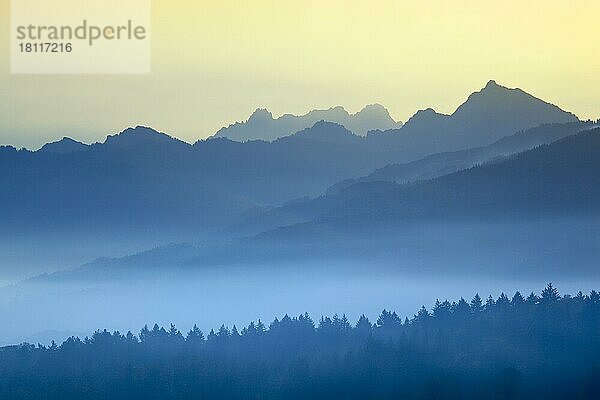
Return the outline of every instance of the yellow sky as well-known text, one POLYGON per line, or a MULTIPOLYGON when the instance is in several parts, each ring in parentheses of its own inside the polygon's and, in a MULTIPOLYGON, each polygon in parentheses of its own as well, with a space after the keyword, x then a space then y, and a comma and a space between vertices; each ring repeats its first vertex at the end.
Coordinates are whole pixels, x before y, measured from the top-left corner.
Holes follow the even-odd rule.
MULTIPOLYGON (((152 74, 146 75, 9 75, 8 29, 1 29, 0 37, 0 142, 35 148, 43 142, 66 135, 89 141, 98 140, 129 125, 149 125, 191 142, 211 134, 222 126, 246 118, 256 107, 266 107, 278 115, 282 113, 304 113, 311 109, 342 105, 354 113, 366 104, 377 102, 386 106, 395 118, 404 121, 418 109, 432 107, 441 112, 450 112, 472 92, 481 88, 490 78, 505 86, 518 87, 586 118, 600 118, 600 2, 596 0, 544 1, 511 0, 497 1, 374 0, 230 1, 152 0, 152 74)), ((0 0, 0 26, 9 26, 9 0, 0 0)))

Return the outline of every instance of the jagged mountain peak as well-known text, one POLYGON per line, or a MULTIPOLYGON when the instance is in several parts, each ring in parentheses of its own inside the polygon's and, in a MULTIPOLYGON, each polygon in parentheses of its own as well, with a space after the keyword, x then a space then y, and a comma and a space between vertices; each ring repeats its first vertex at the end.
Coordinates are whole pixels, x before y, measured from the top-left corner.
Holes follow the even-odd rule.
POLYGON ((579 121, 576 116, 538 98, 518 88, 510 88, 500 85, 494 80, 490 80, 482 89, 470 94, 466 100, 450 115, 437 113, 431 108, 419 111, 408 120, 401 132, 408 135, 421 138, 421 146, 423 154, 451 150, 456 150, 490 144, 501 138, 523 130, 535 127, 545 123, 566 123, 579 121))
POLYGON ((386 108, 379 104, 369 104, 355 114, 350 114, 344 107, 339 105, 326 109, 318 109, 312 110, 302 115, 285 114, 273 119, 273 114, 265 108, 259 108, 244 122, 237 122, 221 129, 213 136, 218 137, 225 137, 235 141, 261 140, 272 141, 276 139, 291 135, 304 129, 312 127, 316 123, 322 120, 336 123, 342 125, 357 135, 365 136, 368 131, 380 129, 385 130, 401 127, 401 123, 393 120, 386 108))
POLYGON ((264 108, 257 108, 251 115, 247 121, 249 122, 252 121, 258 121, 273 120, 273 115, 268 109, 264 108))
POLYGON ((476 114, 489 115, 493 113, 499 114, 497 118, 503 117, 509 120, 513 117, 520 118, 518 117, 536 119, 545 122, 550 119, 554 122, 564 123, 567 122, 574 122, 578 120, 574 114, 564 111, 557 106, 542 100, 526 92, 519 88, 511 88, 498 84, 495 80, 491 80, 480 90, 475 92, 468 96, 467 100, 458 107, 452 116, 459 117, 465 114, 476 114))
POLYGON ((496 81, 492 79, 491 81, 490 79, 484 88, 485 89, 490 89, 503 87, 500 85, 498 85, 496 81))

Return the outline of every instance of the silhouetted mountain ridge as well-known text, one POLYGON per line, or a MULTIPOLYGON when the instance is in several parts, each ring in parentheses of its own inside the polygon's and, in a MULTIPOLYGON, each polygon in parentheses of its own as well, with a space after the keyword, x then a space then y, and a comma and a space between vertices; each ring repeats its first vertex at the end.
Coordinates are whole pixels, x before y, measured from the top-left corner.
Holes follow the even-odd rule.
POLYGON ((137 126, 134 128, 128 128, 117 134, 108 136, 102 144, 106 146, 111 146, 123 148, 133 148, 145 145, 164 145, 175 144, 181 146, 190 146, 190 145, 180 140, 161 132, 159 132, 152 128, 143 126, 137 126))
POLYGON ((505 137, 492 144, 487 146, 452 152, 447 152, 430 155, 420 160, 407 163, 399 163, 391 164, 379 169, 364 177, 345 180, 330 187, 326 192, 331 193, 359 182, 378 181, 385 181, 402 183, 433 178, 469 168, 480 163, 487 162, 512 154, 524 151, 543 144, 548 144, 559 139, 596 126, 594 122, 577 122, 562 124, 546 124, 505 137))
POLYGON ((343 126, 357 135, 364 136, 371 130, 396 128, 402 126, 401 122, 397 122, 392 119, 387 109, 379 104, 372 104, 366 106, 355 114, 350 114, 343 107, 338 106, 325 110, 313 110, 303 115, 286 114, 274 119, 272 113, 266 109, 262 108, 257 109, 245 122, 237 122, 219 130, 213 137, 225 137, 237 141, 260 140, 271 141, 294 134, 296 132, 309 128, 319 121, 332 122, 343 126))
POLYGON ((59 141, 48 143, 41 147, 39 151, 44 152, 63 154, 79 151, 85 150, 90 146, 67 137, 65 137, 59 141))
POLYGON ((317 122, 311 127, 298 132, 290 136, 278 139, 278 141, 282 141, 302 139, 306 139, 322 143, 338 143, 361 144, 363 140, 340 124, 324 121, 323 120, 317 122))
POLYGON ((491 81, 481 90, 474 93, 450 115, 440 114, 431 109, 421 110, 408 120, 402 128, 371 135, 374 140, 378 140, 398 149, 405 161, 416 160, 428 154, 459 150, 487 145, 518 131, 538 126, 545 123, 560 123, 575 122, 579 119, 571 113, 562 110, 556 106, 541 100, 519 89, 511 89, 498 85, 495 81, 491 81))
POLYGON ((575 123, 543 125, 539 127, 520 132, 502 139, 491 145, 485 147, 431 155, 417 161, 401 164, 391 164, 379 169, 364 177, 344 180, 328 188, 325 195, 314 199, 307 199, 299 200, 291 204, 286 204, 240 220, 225 231, 231 233, 242 232, 246 235, 294 223, 305 222, 328 210, 343 199, 347 199, 353 194, 359 193, 367 188, 379 191, 390 188, 390 183, 405 183, 421 180, 427 180, 470 168, 481 163, 502 161, 506 156, 531 149, 542 144, 547 144, 594 126, 593 122, 575 122, 575 123))
MULTIPOLYGON (((501 161, 478 166, 427 181, 402 185, 389 182, 367 182, 355 184, 338 192, 307 201, 295 202, 259 215, 254 223, 264 228, 263 232, 236 239, 232 237, 190 247, 185 245, 181 254, 176 247, 160 248, 130 257, 97 263, 75 271, 56 274, 42 280, 71 279, 81 276, 111 279, 114 274, 135 274, 139 267, 150 268, 207 268, 211 266, 281 264, 333 259, 358 261, 375 257, 382 263, 402 256, 418 265, 423 265, 423 259, 430 260, 424 267, 432 269, 437 267, 427 252, 452 253, 453 262, 458 262, 466 235, 474 235, 480 240, 491 240, 490 248, 484 252, 467 255, 469 263, 489 252, 507 262, 513 257, 511 252, 501 254, 501 245, 536 257, 523 265, 514 260, 505 265, 507 273, 523 268, 536 268, 538 263, 546 263, 548 268, 558 268, 565 257, 564 242, 557 242, 557 225, 569 237, 566 247, 570 250, 568 257, 580 257, 584 271, 589 261, 598 255, 597 246, 589 247, 598 233, 596 222, 600 215, 600 127, 508 157, 501 161), (510 224, 519 225, 528 239, 521 243, 518 231, 511 231, 515 238, 498 239, 499 230, 510 224), (573 241, 578 242, 577 255, 573 254, 573 241), (554 249, 539 250, 553 242, 554 249), (268 218, 283 224, 275 226, 268 218)), ((474 268, 467 263, 464 268, 474 268)))
MULTIPOLYGON (((346 195, 350 190, 354 195, 328 212, 324 219, 345 221, 364 218, 386 220, 417 217, 430 218, 446 218, 450 216, 485 215, 498 215, 506 212, 512 215, 523 214, 544 214, 550 212, 555 215, 578 213, 598 213, 600 201, 600 187, 594 182, 600 182, 600 127, 558 140, 551 144, 544 144, 534 149, 509 156, 504 160, 475 167, 416 184, 399 185, 388 191, 371 191, 367 183, 359 183, 359 188, 351 186, 341 193, 346 195)), ((370 182, 376 186, 384 183, 370 182)))
MULTIPOLYGON (((462 117, 437 115, 431 110, 419 113, 401 129, 358 136, 339 124, 319 120, 307 128, 270 142, 262 141, 237 142, 224 138, 210 138, 191 145, 148 127, 138 126, 110 136, 103 143, 95 143, 79 151, 66 152, 30 151, 5 148, 0 152, 0 168, 7 173, 0 175, 0 207, 4 213, 0 233, 28 241, 29 235, 50 232, 57 243, 51 253, 59 255, 61 232, 71 234, 77 231, 81 249, 85 248, 86 232, 91 243, 126 232, 123 236, 140 238, 153 231, 147 246, 209 235, 239 221, 241 215, 248 217, 248 210, 267 210, 297 198, 319 196, 329 187, 345 179, 365 176, 391 163, 403 163, 420 159, 433 153, 470 148, 481 139, 481 129, 472 129, 464 121, 475 121, 496 136, 503 136, 538 125, 576 117, 518 91, 489 86, 466 103, 481 102, 480 97, 501 98, 507 103, 516 96, 526 100, 517 102, 523 109, 517 118, 502 107, 483 110, 481 119, 474 114, 480 107, 461 107, 462 117), (529 113, 536 108, 544 109, 545 113, 529 113), (477 139, 461 140, 470 135, 477 139)), ((412 170, 412 176, 425 177, 452 171, 452 165, 448 169, 438 168, 433 172, 412 170)), ((372 106, 355 118, 385 113, 379 106, 372 106)), ((273 119, 267 111, 259 111, 252 119, 273 119)), ((292 213, 285 223, 297 222, 297 216, 292 213)), ((459 167, 478 159, 467 157, 459 167)), ((288 206, 305 207, 301 201, 288 206)), ((327 204, 334 198, 328 197, 320 203, 327 204)), ((344 114, 339 107, 331 112, 344 114)), ((425 161, 423 169, 433 166, 425 161)), ((67 252, 69 240, 63 242, 67 252)), ((326 211, 329 206, 322 206, 321 211, 326 211)))

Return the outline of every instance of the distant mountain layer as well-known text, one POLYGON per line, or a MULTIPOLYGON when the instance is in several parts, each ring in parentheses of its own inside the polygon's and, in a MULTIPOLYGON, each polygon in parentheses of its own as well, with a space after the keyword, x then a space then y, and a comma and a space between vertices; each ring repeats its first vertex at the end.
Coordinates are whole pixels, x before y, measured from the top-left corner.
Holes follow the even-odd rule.
MULTIPOLYGON (((435 152, 459 150, 474 147, 463 139, 467 133, 478 143, 501 135, 505 136, 545 123, 577 120, 574 116, 516 89, 507 89, 490 82, 481 92, 471 96, 453 115, 439 117, 444 121, 440 129, 424 130, 427 124, 421 126, 424 115, 416 116, 401 129, 369 134, 365 137, 356 135, 341 125, 329 122, 318 122, 293 134, 269 142, 263 141, 236 142, 225 138, 215 138, 199 141, 192 145, 146 127, 129 128, 118 134, 109 136, 104 142, 87 145, 66 139, 48 145, 36 152, 0 147, 0 170, 7 172, 0 175, 2 222, 0 232, 36 232, 43 230, 52 232, 103 229, 113 232, 129 230, 155 233, 156 237, 169 230, 182 233, 208 233, 239 221, 241 216, 257 215, 266 208, 277 206, 298 198, 319 196, 330 186, 345 179, 365 176, 389 164, 418 160, 435 152), (423 131, 414 131, 420 125, 423 131)), ((538 140, 532 132, 523 135, 523 143, 494 150, 487 154, 465 157, 459 167, 475 163, 491 154, 504 154, 525 149, 531 133, 530 145, 546 143, 547 139, 538 140)), ((431 176, 429 160, 408 174, 414 176, 431 176)), ((439 168, 439 174, 453 171, 449 169, 439 168)))
POLYGON ((237 141, 259 140, 272 141, 278 138, 284 137, 312 126, 317 122, 324 121, 340 124, 358 136, 365 136, 370 130, 386 130, 400 127, 403 123, 394 121, 386 108, 378 104, 373 104, 365 107, 355 114, 348 113, 343 107, 339 106, 324 110, 313 110, 306 114, 298 116, 290 114, 286 114, 274 119, 272 113, 265 109, 258 109, 244 122, 237 122, 218 131, 213 137, 225 137, 237 141))
POLYGON ((510 134, 546 123, 561 123, 574 122, 579 119, 571 113, 562 110, 556 106, 541 100, 519 89, 510 89, 499 85, 494 81, 490 81, 481 91, 474 93, 450 115, 440 114, 431 109, 419 111, 404 124, 402 128, 383 132, 373 132, 374 139, 393 147, 401 147, 401 157, 408 161, 418 159, 428 154, 471 148, 490 144, 510 134))
POLYGON ((341 107, 335 107, 328 110, 315 110, 301 116, 287 114, 275 119, 270 112, 264 109, 257 109, 247 121, 236 123, 218 131, 213 137, 226 137, 234 141, 263 140, 270 141, 287 136, 306 128, 321 120, 339 123, 360 137, 370 133, 374 140, 380 141, 388 146, 402 147, 402 157, 414 160, 429 154, 486 145, 515 132, 547 123, 559 123, 574 122, 578 120, 576 116, 552 104, 543 101, 519 89, 510 89, 500 85, 492 80, 481 90, 470 95, 467 100, 450 115, 440 114, 429 108, 418 112, 403 125, 394 121, 385 108, 377 104, 368 106, 353 116, 341 107))
POLYGON ((347 189, 350 193, 342 194, 336 205, 318 218, 329 221, 352 221, 395 220, 407 218, 434 218, 450 219, 476 216, 493 217, 509 215, 516 216, 520 215, 532 217, 543 216, 558 217, 564 215, 596 215, 600 210, 600 128, 594 128, 507 158, 501 161, 486 164, 415 184, 396 185, 380 182, 371 182, 351 186, 347 189))
POLYGON ((57 280, 80 276, 108 278, 135 271, 179 267, 268 263, 280 265, 290 262, 322 261, 331 258, 367 260, 372 264, 383 262, 400 267, 420 265, 429 268, 452 265, 461 268, 459 261, 465 259, 474 267, 483 266, 477 260, 486 259, 484 265, 491 270, 497 267, 516 272, 524 265, 528 268, 564 268, 563 262, 577 260, 583 261, 577 268, 587 270, 600 253, 597 242, 599 236, 600 202, 600 127, 512 156, 498 162, 479 166, 424 182, 402 185, 386 182, 371 182, 356 184, 336 194, 301 203, 307 222, 290 224, 249 237, 195 246, 186 245, 168 246, 120 259, 100 260, 73 272, 64 272, 38 278, 57 280), (478 252, 473 252, 472 243, 478 243, 478 252))
POLYGON ((547 124, 516 133, 487 146, 459 151, 434 154, 413 162, 398 164, 390 164, 363 177, 343 180, 328 188, 326 194, 315 199, 305 198, 271 209, 245 217, 226 230, 230 234, 246 235, 290 224, 308 221, 329 210, 337 200, 369 188, 380 191, 384 191, 398 183, 400 184, 435 178, 470 168, 479 164, 500 161, 513 154, 528 150, 543 144, 548 144, 565 137, 596 126, 591 122, 574 122, 563 124, 547 124))
POLYGON ((422 159, 407 163, 394 163, 379 169, 364 177, 345 180, 329 188, 328 192, 332 193, 357 183, 364 182, 381 181, 403 183, 434 178, 472 167, 478 164, 530 149, 536 146, 549 143, 595 126, 594 122, 574 122, 562 124, 546 124, 533 128, 502 138, 491 145, 463 150, 433 154, 422 159))
POLYGON ((236 263, 301 261, 313 259, 320 260, 329 258, 368 259, 372 264, 390 257, 394 265, 402 265, 409 261, 428 268, 434 268, 434 261, 440 265, 454 265, 464 256, 472 262, 482 256, 485 267, 494 270, 494 262, 507 271, 522 268, 562 268, 566 267, 561 263, 581 261, 577 268, 588 271, 594 264, 590 264, 600 253, 598 245, 600 209, 600 128, 595 128, 507 158, 498 162, 486 164, 427 181, 402 185, 386 182, 371 182, 356 184, 340 192, 290 206, 287 224, 239 241, 232 246, 200 248, 196 257, 179 263, 200 265, 236 263), (292 221, 298 215, 307 222, 292 221), (478 251, 473 252, 472 243, 478 243, 478 251), (515 259, 519 253, 524 259, 515 259), (448 258, 436 259, 445 254, 448 258))
POLYGON ((129 128, 119 134, 110 136, 102 143, 80 146, 65 140, 47 146, 36 152, 5 147, 0 148, 0 167, 7 173, 0 175, 0 182, 5 190, 0 193, 0 207, 3 217, 3 226, 6 230, 43 228, 52 230, 99 227, 117 230, 125 227, 145 230, 148 226, 157 231, 172 229, 202 232, 213 228, 252 208, 277 204, 306 195, 315 196, 332 184, 348 176, 366 173, 379 165, 375 149, 365 145, 364 140, 339 125, 322 122, 295 135, 273 141, 241 143, 222 138, 200 141, 191 145, 146 127, 129 128))

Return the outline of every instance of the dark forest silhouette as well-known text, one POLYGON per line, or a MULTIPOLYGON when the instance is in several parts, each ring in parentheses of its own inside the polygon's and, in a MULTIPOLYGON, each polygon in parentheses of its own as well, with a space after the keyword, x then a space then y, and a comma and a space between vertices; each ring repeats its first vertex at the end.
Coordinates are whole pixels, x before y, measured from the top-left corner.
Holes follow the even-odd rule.
POLYGON ((274 320, 268 327, 259 320, 241 329, 223 326, 205 335, 196 325, 185 335, 175 327, 145 326, 138 335, 100 330, 82 340, 73 336, 59 346, 53 342, 49 346, 25 344, 0 348, 0 398, 55 399, 298 399, 375 399, 398 398, 448 399, 461 398, 598 398, 600 394, 600 296, 598 292, 562 296, 550 283, 540 294, 489 297, 483 300, 478 294, 471 301, 437 301, 431 311, 423 307, 411 318, 402 319, 395 312, 384 310, 373 324, 363 315, 354 325, 344 316, 323 317, 316 322, 307 314, 274 320))

